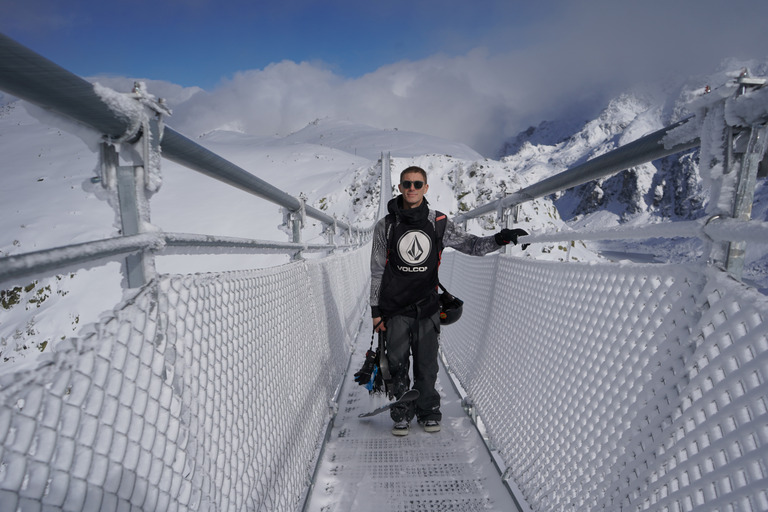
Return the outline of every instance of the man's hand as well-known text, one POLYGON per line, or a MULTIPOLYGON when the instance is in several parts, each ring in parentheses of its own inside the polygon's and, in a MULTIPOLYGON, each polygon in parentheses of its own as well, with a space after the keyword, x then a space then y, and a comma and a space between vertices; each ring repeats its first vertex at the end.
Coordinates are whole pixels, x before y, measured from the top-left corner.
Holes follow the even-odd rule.
MULTIPOLYGON (((516 246, 518 242, 518 237, 525 236, 529 233, 522 229, 518 228, 514 229, 510 229, 504 228, 498 233, 494 235, 497 245, 505 245, 511 242, 516 246)), ((529 244, 523 244, 521 249, 525 250, 529 244)))
POLYGON ((380 317, 374 317, 372 320, 373 324, 374 332, 378 332, 385 331, 386 329, 382 318, 380 317))

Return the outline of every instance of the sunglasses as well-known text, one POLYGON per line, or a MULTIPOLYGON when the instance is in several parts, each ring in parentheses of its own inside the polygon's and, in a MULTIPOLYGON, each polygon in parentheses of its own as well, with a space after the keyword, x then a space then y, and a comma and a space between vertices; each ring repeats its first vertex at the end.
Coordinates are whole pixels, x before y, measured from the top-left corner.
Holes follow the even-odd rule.
POLYGON ((414 188, 414 189, 418 190, 422 188, 424 186, 424 182, 422 181, 414 181, 404 180, 401 182, 401 186, 405 189, 410 189, 412 184, 414 188))

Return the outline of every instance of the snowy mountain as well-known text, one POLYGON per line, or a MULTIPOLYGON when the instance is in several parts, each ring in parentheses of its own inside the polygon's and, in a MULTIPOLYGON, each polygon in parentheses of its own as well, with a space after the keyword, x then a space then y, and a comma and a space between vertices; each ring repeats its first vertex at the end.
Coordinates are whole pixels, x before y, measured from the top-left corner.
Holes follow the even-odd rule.
MULTIPOLYGON (((713 89, 724 86, 745 69, 750 69, 752 76, 768 76, 768 63, 748 63, 732 60, 724 63, 719 71, 705 77, 692 77, 679 84, 651 92, 637 90, 623 94, 611 100, 595 119, 582 122, 572 119, 546 121, 519 134, 504 145, 502 161, 514 164, 516 172, 524 174, 535 169, 542 174, 554 174, 598 156, 691 115, 691 104, 703 96, 706 85, 713 89)), ((582 185, 556 195, 555 204, 559 213, 565 221, 574 226, 595 226, 699 219, 706 215, 709 193, 699 172, 697 149, 632 168, 611 177, 582 185)), ((691 261, 693 255, 700 258, 703 248, 699 240, 684 239, 649 242, 605 242, 595 245, 604 252, 613 251, 647 254, 657 261, 691 261)), ((748 247, 745 280, 763 289, 767 288, 768 255, 765 246, 748 247)), ((752 218, 768 221, 768 187, 763 179, 758 180, 752 218)))
MULTIPOLYGON (((378 159, 382 152, 391 152, 393 176, 409 165, 418 165, 428 170, 430 187, 428 198, 432 206, 453 215, 487 203, 660 128, 687 115, 686 105, 699 96, 705 85, 720 85, 741 68, 731 66, 706 79, 697 79, 660 93, 627 92, 611 101, 594 120, 566 119, 544 122, 517 135, 503 147, 504 156, 497 160, 485 158, 468 146, 429 135, 368 126, 346 120, 308 118, 306 127, 287 135, 251 135, 234 116, 225 123, 204 127, 188 121, 195 119, 193 99, 203 91, 159 82, 148 83, 149 92, 166 98, 174 112, 167 124, 213 151, 294 196, 305 195, 310 205, 354 224, 369 226, 376 218, 379 194, 378 159)), ((105 199, 107 194, 95 180, 98 162, 94 134, 14 98, 0 96, 0 152, 5 156, 2 168, 0 257, 118 235, 117 217, 105 199)), ((582 227, 701 218, 708 198, 699 176, 696 151, 637 167, 619 175, 521 206, 519 225, 533 234, 568 229, 565 222, 582 227)), ((85 270, 68 269, 57 276, 0 285, 0 365, 22 364, 28 357, 74 335, 122 299, 118 263, 85 270)), ((161 189, 151 199, 151 220, 156 229, 172 232, 198 233, 282 241, 288 240, 279 207, 164 160, 161 189)), ((691 253, 700 250, 697 242, 663 240, 639 244, 615 243, 535 244, 522 255, 527 258, 586 261, 602 258, 598 253, 648 253, 657 260, 690 261, 691 253)), ((157 258, 158 272, 181 273, 243 269, 287 263, 288 256, 228 254, 211 256, 169 256, 157 258)), ((749 247, 746 278, 768 289, 768 258, 763 247, 749 247)), ((763 180, 759 182, 753 216, 768 221, 768 191, 763 180)), ((490 234, 500 229, 495 215, 487 215, 466 227, 471 233, 490 234)), ((310 220, 302 239, 308 243, 323 241, 321 226, 310 220)), ((131 79, 113 78, 98 81, 117 90, 130 91, 131 79)))

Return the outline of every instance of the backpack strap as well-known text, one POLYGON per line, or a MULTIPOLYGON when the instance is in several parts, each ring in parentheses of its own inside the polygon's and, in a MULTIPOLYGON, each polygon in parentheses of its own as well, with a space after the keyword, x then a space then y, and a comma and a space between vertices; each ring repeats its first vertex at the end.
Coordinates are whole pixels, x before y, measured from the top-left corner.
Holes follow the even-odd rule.
POLYGON ((445 232, 447 224, 447 217, 443 212, 436 211, 435 226, 439 249, 440 255, 444 247, 443 244, 443 236, 445 232))
POLYGON ((391 237, 395 223, 396 218, 394 213, 390 213, 385 216, 385 229, 386 251, 386 259, 388 263, 389 258, 391 251, 391 237))

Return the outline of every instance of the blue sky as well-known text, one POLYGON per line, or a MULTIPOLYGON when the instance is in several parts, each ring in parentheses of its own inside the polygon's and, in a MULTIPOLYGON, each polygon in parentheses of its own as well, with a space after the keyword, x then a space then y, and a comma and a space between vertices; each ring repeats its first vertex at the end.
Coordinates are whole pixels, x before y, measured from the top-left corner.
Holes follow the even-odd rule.
POLYGON ((78 75, 113 74, 165 80, 186 86, 197 86, 210 89, 237 71, 263 68, 269 64, 285 60, 314 62, 350 79, 374 71, 383 65, 407 59, 418 60, 440 52, 450 55, 461 54, 479 46, 491 47, 516 41, 521 45, 526 24, 547 14, 539 2, 515 2, 491 0, 463 0, 425 1, 389 0, 382 2, 339 0, 314 1, 310 0, 259 1, 235 0, 144 0, 119 1, 2 0, 4 16, 0 22, 3 32, 78 75))
POLYGON ((96 79, 120 91, 131 88, 116 78, 151 80, 150 92, 168 99, 175 112, 169 124, 191 136, 218 128, 242 130, 259 135, 288 134, 319 118, 338 118, 380 128, 416 131, 463 142, 486 155, 494 155, 505 140, 539 121, 568 117, 585 119, 612 97, 643 82, 661 86, 682 78, 701 88, 728 62, 729 69, 752 61, 768 64, 767 0, 285 0, 279 1, 231 0, 0 0, 0 31, 79 76, 96 79), (192 98, 178 87, 202 87, 206 92, 192 98))

